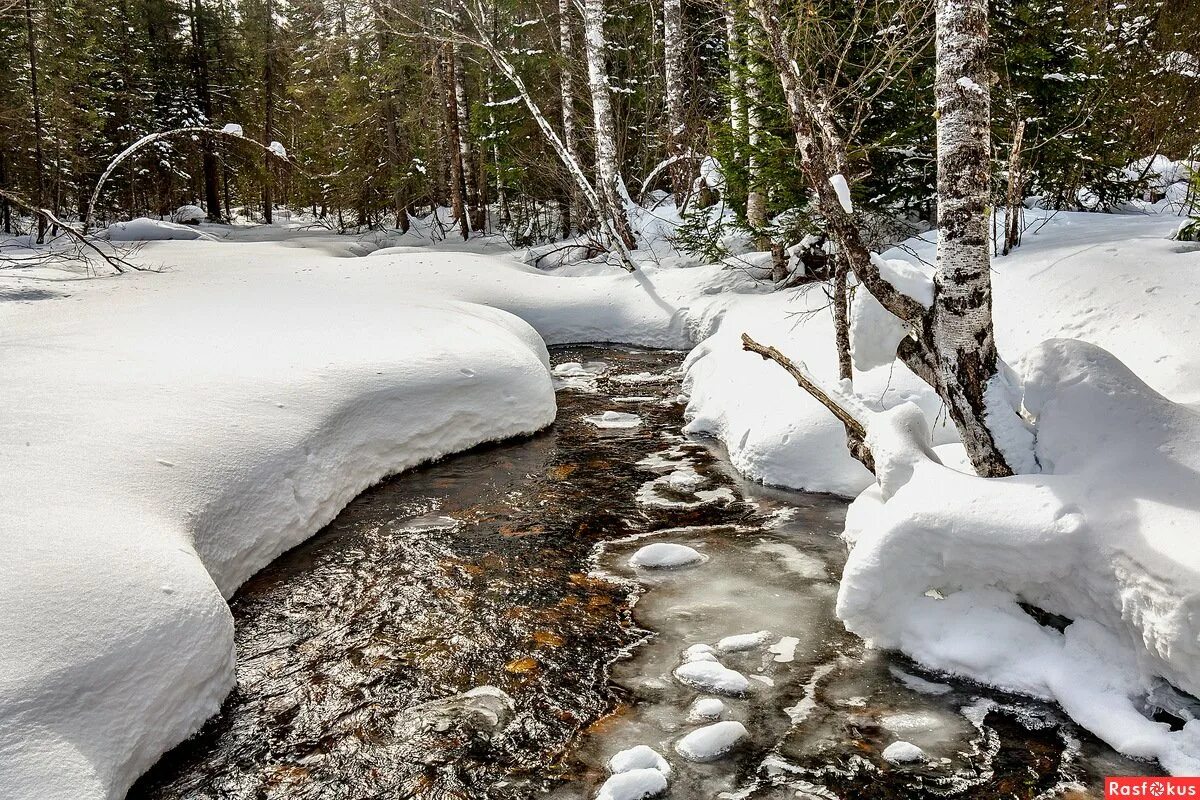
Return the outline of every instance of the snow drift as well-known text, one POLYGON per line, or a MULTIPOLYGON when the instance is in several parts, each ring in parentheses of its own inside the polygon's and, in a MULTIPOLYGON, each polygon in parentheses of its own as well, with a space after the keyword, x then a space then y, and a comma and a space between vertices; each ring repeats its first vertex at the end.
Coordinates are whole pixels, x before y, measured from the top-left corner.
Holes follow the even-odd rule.
POLYGON ((1124 754, 1157 759, 1173 774, 1200 774, 1200 721, 1189 721, 1179 732, 1146 717, 1147 697, 1163 679, 1189 693, 1200 694, 1200 615, 1195 614, 1200 575, 1196 521, 1200 511, 1200 416, 1155 392, 1110 354, 1096 346, 1073 340, 1050 340, 1027 357, 1024 404, 1036 421, 1037 455, 1044 473, 988 480, 944 466, 933 453, 923 415, 910 405, 879 414, 870 426, 868 440, 876 456, 880 484, 865 491, 851 506, 845 534, 853 545, 840 588, 837 611, 849 629, 882 647, 900 649, 924 665, 1057 702, 1077 721, 1124 754), (1061 632, 1038 624, 1018 601, 1074 621, 1061 632))
MULTIPOLYGON (((238 270, 131 276, 76 286, 74 298, 1 304, 0 462, 5 466, 0 498, 0 586, 5 610, 0 635, 0 786, 9 798, 117 798, 166 749, 185 738, 216 710, 233 682, 233 623, 224 599, 258 569, 323 526, 355 495, 388 474, 487 441, 535 431, 553 420, 555 408, 544 343, 528 325, 507 313, 473 304, 414 295, 398 281, 366 276, 352 283, 329 271, 296 270, 288 274, 240 265, 238 270)), ((197 242, 209 261, 220 244, 197 242)))

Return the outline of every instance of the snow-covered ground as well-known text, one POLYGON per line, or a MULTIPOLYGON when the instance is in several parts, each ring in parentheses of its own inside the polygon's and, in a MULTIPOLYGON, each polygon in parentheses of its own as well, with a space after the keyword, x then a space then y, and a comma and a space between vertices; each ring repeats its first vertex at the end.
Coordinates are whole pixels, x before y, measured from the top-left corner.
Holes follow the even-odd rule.
MULTIPOLYGON (((1189 537, 1200 527, 1196 404, 1200 402, 1200 251, 1166 239, 1179 219, 1163 215, 1042 214, 1046 225, 995 267, 997 337, 1004 356, 1026 376, 1026 408, 1038 422, 1038 454, 1046 474, 982 482, 931 458, 897 458, 882 491, 846 453, 841 427, 774 365, 741 351, 742 331, 793 356, 827 381, 836 374, 830 315, 820 288, 774 293, 744 271, 668 258, 634 275, 583 265, 546 273, 486 251, 459 252, 400 237, 367 245, 331 235, 203 229, 212 239, 149 242, 138 256, 166 270, 86 281, 48 271, 0 274, 0 437, 3 618, 0 629, 0 784, 11 797, 116 797, 163 751, 196 729, 232 685, 231 620, 224 600, 254 571, 325 524, 356 493, 385 475, 483 441, 539 429, 554 417, 552 385, 543 342, 606 341, 694 349, 687 362, 690 430, 720 436, 739 471, 768 483, 861 496, 851 516, 852 552, 840 608, 850 628, 937 667, 1059 700, 1082 723, 1127 752, 1157 756, 1178 772, 1200 765, 1200 722, 1170 736, 1136 713, 1137 695, 1155 675, 1200 694, 1200 625, 1192 608, 1200 579, 1189 537), (1064 635, 1039 626, 1016 608, 1018 598, 1078 621, 1064 635), (1061 336, 1085 340, 1109 352, 1074 344, 1038 345, 1061 336), (1011 635, 1011 648, 986 648, 998 631, 1011 635)), ((855 390, 880 414, 880 449, 908 453, 893 423, 913 401, 938 445, 955 440, 931 392, 900 366, 883 364, 855 375, 855 390)), ((932 244, 912 242, 887 258, 932 261, 932 244)))

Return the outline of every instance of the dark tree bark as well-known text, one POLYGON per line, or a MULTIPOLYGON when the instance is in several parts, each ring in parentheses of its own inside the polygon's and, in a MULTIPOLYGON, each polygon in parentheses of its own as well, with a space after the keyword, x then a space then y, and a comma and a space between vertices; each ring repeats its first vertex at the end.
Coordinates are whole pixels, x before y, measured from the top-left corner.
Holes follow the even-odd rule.
POLYGON ((439 82, 443 97, 445 125, 447 134, 446 155, 450 168, 450 194, 452 213, 463 239, 467 240, 471 234, 465 208, 464 166, 460 141, 459 119, 454 81, 454 53, 451 45, 445 44, 438 65, 439 82))
MULTIPOLYGON (((193 81, 200 110, 206 125, 212 125, 212 106, 208 75, 208 61, 202 0, 189 0, 188 8, 191 25, 192 41, 192 63, 193 81)), ((220 222, 222 218, 219 191, 219 165, 212 136, 202 135, 201 139, 204 192, 207 217, 210 222, 220 222)))
MULTIPOLYGON (((30 70, 30 82, 31 100, 34 123, 35 151, 35 183, 36 193, 34 202, 39 209, 45 205, 46 197, 46 185, 44 156, 42 146, 44 135, 39 84, 37 43, 33 18, 32 0, 24 0, 24 12, 27 40, 27 47, 30 70)), ((37 243, 44 244, 48 218, 38 213, 37 218, 38 235, 37 243)))
MULTIPOLYGON (((264 114, 263 147, 269 147, 273 140, 274 124, 274 25, 272 0, 266 0, 265 15, 265 48, 263 68, 264 114)), ((262 201, 264 221, 268 224, 273 223, 273 174, 270 154, 264 154, 263 164, 265 172, 262 201)))

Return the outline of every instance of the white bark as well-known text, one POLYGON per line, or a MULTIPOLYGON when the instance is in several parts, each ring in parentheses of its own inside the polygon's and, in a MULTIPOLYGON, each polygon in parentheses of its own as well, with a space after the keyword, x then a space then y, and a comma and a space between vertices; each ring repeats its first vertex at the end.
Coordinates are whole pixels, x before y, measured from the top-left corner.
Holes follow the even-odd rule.
POLYGON ((740 68, 741 52, 741 43, 738 22, 734 5, 730 3, 726 8, 727 59, 729 66, 729 85, 730 89, 729 102, 730 127, 736 141, 739 141, 745 129, 745 117, 742 102, 742 92, 740 68))
POLYGON ((997 414, 1016 415, 1001 404, 985 402, 989 386, 998 376, 998 357, 993 336, 989 228, 990 168, 990 96, 987 60, 988 31, 987 0, 938 0, 935 92, 937 111, 939 233, 930 337, 943 396, 958 427, 964 445, 978 473, 987 477, 1011 474, 1009 461, 1001 451, 991 431, 1019 426, 1019 420, 986 419, 997 414))
MULTIPOLYGON (((665 94, 668 123, 668 155, 673 158, 685 155, 688 147, 686 116, 686 96, 685 81, 683 15, 682 0, 664 0, 663 7, 664 33, 664 60, 665 94)), ((679 158, 671 167, 672 187, 677 207, 681 208, 690 189, 690 170, 686 159, 679 158)))
POLYGON ((635 244, 626 210, 624 184, 619 170, 614 117, 611 100, 611 89, 606 63, 607 44, 604 31, 605 9, 604 0, 584 0, 584 39, 593 112, 596 164, 600 187, 600 195, 615 232, 627 248, 633 248, 635 244))
MULTIPOLYGON (((576 163, 581 163, 578 151, 578 136, 575 116, 573 75, 571 66, 574 61, 574 45, 571 27, 571 0, 559 0, 558 9, 559 42, 560 54, 560 93, 563 139, 567 151, 576 163)), ((582 221, 582 206, 578 189, 570 192, 570 211, 568 216, 575 228, 580 228, 582 221)))

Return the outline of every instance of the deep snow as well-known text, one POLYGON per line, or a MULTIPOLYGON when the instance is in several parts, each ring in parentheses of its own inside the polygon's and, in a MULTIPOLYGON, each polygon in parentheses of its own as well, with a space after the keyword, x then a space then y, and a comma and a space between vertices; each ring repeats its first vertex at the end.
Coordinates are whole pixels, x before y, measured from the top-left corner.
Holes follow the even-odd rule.
MULTIPOLYGON (((778 347, 827 381, 836 373, 830 316, 820 288, 773 293, 748 270, 700 266, 671 255, 633 275, 577 264, 549 274, 485 253, 426 249, 403 237, 365 246, 334 236, 258 232, 201 226, 202 240, 151 242, 139 255, 167 270, 85 282, 44 270, 0 275, 0 443, 6 491, 0 498, 4 651, 0 659, 0 783, 13 797, 113 797, 216 708, 231 682, 231 622, 223 598, 275 555, 313 533, 360 490, 387 474, 482 441, 538 429, 554 416, 544 344, 600 340, 693 349, 686 363, 691 431, 720 436, 739 472, 768 483, 861 496, 847 526, 855 547, 843 592, 844 618, 853 629, 931 665, 1060 701, 1080 722, 1127 752, 1159 756, 1170 769, 1189 769, 1199 750, 1195 726, 1169 735, 1136 713, 1137 694, 1158 674, 1195 693, 1200 661, 1191 604, 1198 578, 1186 545, 1197 521, 1195 405, 1200 402, 1198 251, 1165 238, 1179 223, 1175 216, 1029 213, 1045 222, 1012 256, 995 261, 997 338, 1001 351, 1026 378, 1026 407, 1039 423, 1038 455, 1045 474, 993 483, 957 472, 953 445, 913 454, 903 437, 927 425, 934 446, 955 440, 931 392, 903 368, 856 352, 855 392, 882 417, 879 436, 895 435, 898 458, 885 493, 845 451, 841 427, 776 366, 741 351, 741 332, 778 347), (1031 647, 1040 655, 1018 670, 967 635, 942 636, 915 621, 931 602, 1010 633, 1014 656, 1031 647), (1016 596, 1078 620, 1063 636, 1014 614, 1016 596), (1094 680, 1053 681, 1065 658, 1096 665, 1094 680), (874 552, 903 555, 911 568, 888 580, 874 552), (923 517, 922 505, 948 483, 978 504, 974 511, 941 492, 923 517), (1109 353, 1070 344, 1037 347, 1056 336, 1088 340, 1109 353), (1024 547, 1037 547, 1037 570, 1024 547)), ((921 271, 894 263, 932 261, 931 240, 885 253, 897 281, 919 286, 921 271)), ((869 343, 882 329, 863 318, 857 341, 869 343)), ((699 659, 682 666, 714 674, 720 663, 699 659)))

